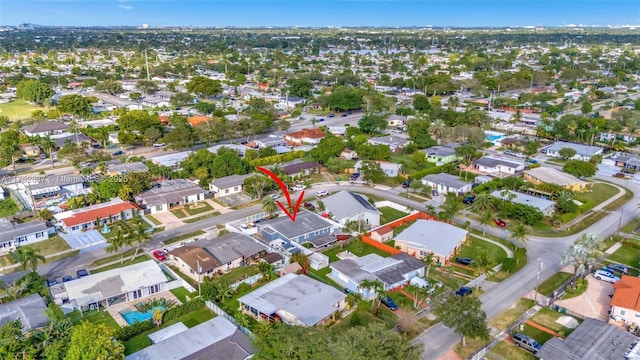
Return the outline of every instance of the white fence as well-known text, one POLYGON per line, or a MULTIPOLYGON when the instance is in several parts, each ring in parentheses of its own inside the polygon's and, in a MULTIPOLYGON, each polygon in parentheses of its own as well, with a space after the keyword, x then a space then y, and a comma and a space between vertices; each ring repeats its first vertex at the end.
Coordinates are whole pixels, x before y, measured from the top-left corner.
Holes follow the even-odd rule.
POLYGON ((221 316, 233 323, 239 330, 252 339, 254 338, 254 334, 248 329, 241 325, 237 323, 236 319, 227 313, 222 309, 210 301, 205 301, 206 306, 215 313, 219 316, 221 316))
POLYGON ((385 207, 389 207, 397 210, 400 211, 412 214, 418 211, 406 206, 398 204, 394 202, 388 201, 384 200, 386 201, 379 201, 374 203, 375 208, 385 207))
POLYGON ((229 286, 234 289, 237 289, 238 286, 244 283, 245 283, 249 285, 253 285, 257 283, 263 276, 263 275, 264 274, 260 273, 250 277, 234 283, 230 285, 229 286))
POLYGON ((162 270, 170 274, 175 280, 170 282, 170 284, 174 283, 179 284, 177 283, 181 284, 177 286, 175 284, 170 289, 176 288, 182 286, 186 288, 189 292, 194 292, 197 290, 194 288, 186 281, 165 264, 161 262, 160 266, 162 270))

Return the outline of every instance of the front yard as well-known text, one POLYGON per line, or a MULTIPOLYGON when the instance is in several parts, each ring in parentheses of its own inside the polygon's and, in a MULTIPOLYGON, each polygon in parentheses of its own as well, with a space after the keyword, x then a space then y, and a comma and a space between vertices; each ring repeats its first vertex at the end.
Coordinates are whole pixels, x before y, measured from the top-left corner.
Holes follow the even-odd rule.
POLYGON ((622 242, 622 246, 607 258, 608 260, 626 265, 635 269, 640 265, 640 243, 635 240, 626 240, 622 242))
POLYGON ((182 218, 190 216, 194 216, 205 212, 213 210, 213 209, 208 203, 203 201, 196 204, 188 204, 183 207, 179 207, 171 210, 171 213, 175 215, 178 218, 182 218))
POLYGON ((144 254, 141 249, 140 253, 136 258, 132 260, 130 255, 129 257, 124 257, 124 261, 121 263, 118 257, 118 261, 114 263, 109 265, 91 269, 91 273, 97 273, 106 271, 127 266, 143 262, 152 259, 148 255, 144 254))
POLYGON ((386 224, 403 217, 409 215, 408 213, 389 207, 381 207, 377 209, 381 212, 380 223, 382 224, 386 224))
POLYGON ((33 248, 37 250, 40 254, 45 256, 53 254, 70 249, 70 247, 64 239, 57 234, 52 236, 47 240, 42 241, 28 245, 23 247, 29 248, 33 248))
POLYGON ((541 283, 538 287, 538 293, 545 296, 549 296, 572 277, 572 273, 560 272, 555 274, 545 281, 541 283))

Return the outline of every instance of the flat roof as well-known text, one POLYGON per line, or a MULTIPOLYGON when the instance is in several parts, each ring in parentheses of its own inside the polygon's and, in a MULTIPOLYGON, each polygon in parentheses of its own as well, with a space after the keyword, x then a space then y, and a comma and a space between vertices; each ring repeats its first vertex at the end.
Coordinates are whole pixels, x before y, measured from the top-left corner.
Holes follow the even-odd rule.
POLYGON ((69 299, 76 302, 77 306, 84 306, 106 299, 117 296, 145 287, 166 282, 168 281, 162 270, 156 262, 152 260, 147 261, 86 276, 64 283, 65 288, 69 299))
POLYGON ((185 179, 178 179, 174 180, 168 180, 159 183, 159 187, 156 187, 141 193, 135 197, 141 199, 149 206, 153 206, 162 204, 183 202, 185 197, 201 194, 204 194, 204 190, 197 185, 185 179))
POLYGON ((450 188, 459 189, 471 184, 470 182, 466 182, 462 180, 458 177, 450 174, 444 173, 438 174, 432 174, 424 176, 421 180, 430 182, 436 184, 443 184, 450 188))
POLYGON ((510 201, 514 203, 531 206, 538 209, 544 213, 550 207, 555 206, 555 201, 548 200, 533 196, 509 190, 507 195, 503 195, 503 191, 497 191, 497 190, 493 192, 492 191, 491 195, 502 200, 510 201), (512 198, 508 194, 512 194, 516 196, 512 198))
POLYGON ((283 311, 294 316, 307 326, 313 326, 333 314, 337 309, 335 305, 346 298, 346 294, 333 287, 304 275, 290 273, 271 282, 238 299, 241 304, 247 305, 265 314, 271 315, 283 311))
POLYGON ((545 167, 540 167, 524 171, 528 174, 537 179, 543 182, 555 184, 564 186, 565 185, 570 185, 577 184, 586 185, 587 183, 577 178, 572 175, 562 172, 553 168, 545 167))
POLYGON ((396 241, 402 241, 422 247, 442 256, 447 256, 466 238, 468 231, 443 222, 432 220, 426 220, 420 219, 399 234, 395 236, 396 241))
POLYGON ((171 154, 161 155, 149 158, 153 162, 159 165, 173 167, 177 165, 181 162, 188 157, 188 155, 192 153, 192 151, 184 151, 180 152, 171 154))
POLYGON ((321 217, 313 213, 306 211, 300 211, 296 218, 296 222, 292 222, 287 216, 281 216, 277 218, 263 221, 263 222, 257 225, 261 230, 270 229, 277 232, 290 239, 309 233, 321 230, 332 226, 332 224, 328 222, 321 217))
POLYGON ((583 156, 590 156, 599 153, 603 151, 603 147, 585 145, 583 144, 579 144, 560 141, 557 141, 547 148, 547 152, 552 151, 559 152, 563 148, 570 148, 576 150, 576 155, 583 156))

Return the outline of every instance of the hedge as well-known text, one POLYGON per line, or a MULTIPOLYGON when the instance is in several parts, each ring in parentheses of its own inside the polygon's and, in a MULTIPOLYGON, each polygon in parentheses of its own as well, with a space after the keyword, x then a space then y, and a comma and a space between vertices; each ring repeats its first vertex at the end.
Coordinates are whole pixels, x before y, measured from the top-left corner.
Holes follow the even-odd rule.
POLYGON ((114 334, 114 338, 120 341, 126 341, 146 331, 153 329, 156 325, 152 319, 150 319, 140 322, 135 322, 128 326, 122 327, 116 330, 114 334))
POLYGON ((173 320, 182 316, 189 313, 202 308, 205 306, 205 302, 202 298, 198 298, 167 310, 164 314, 163 318, 163 322, 167 322, 173 320))
POLYGON ((443 172, 442 168, 440 165, 439 167, 435 167, 422 170, 416 172, 410 175, 409 174, 409 179, 414 180, 419 180, 423 178, 424 176, 432 174, 438 174, 442 172, 443 172))
POLYGON ((290 161, 300 158, 304 157, 307 153, 304 151, 293 151, 293 152, 277 155, 268 156, 263 158, 254 159, 249 162, 252 166, 261 166, 290 161))

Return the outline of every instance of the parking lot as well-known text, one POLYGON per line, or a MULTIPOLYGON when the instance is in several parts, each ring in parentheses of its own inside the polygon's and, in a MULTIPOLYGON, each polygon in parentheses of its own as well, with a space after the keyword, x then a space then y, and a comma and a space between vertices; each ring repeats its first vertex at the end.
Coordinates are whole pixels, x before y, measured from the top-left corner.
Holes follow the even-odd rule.
POLYGON ((236 193, 238 194, 233 194, 218 198, 216 200, 226 204, 227 206, 232 207, 240 206, 251 202, 255 200, 251 198, 250 197, 243 193, 236 193))
POLYGON ((608 312, 610 308, 610 299, 609 295, 613 293, 613 284, 595 279, 592 275, 588 275, 585 280, 588 281, 588 286, 583 294, 570 299, 556 301, 555 305, 563 307, 584 317, 593 318, 605 321, 608 319, 608 312))

